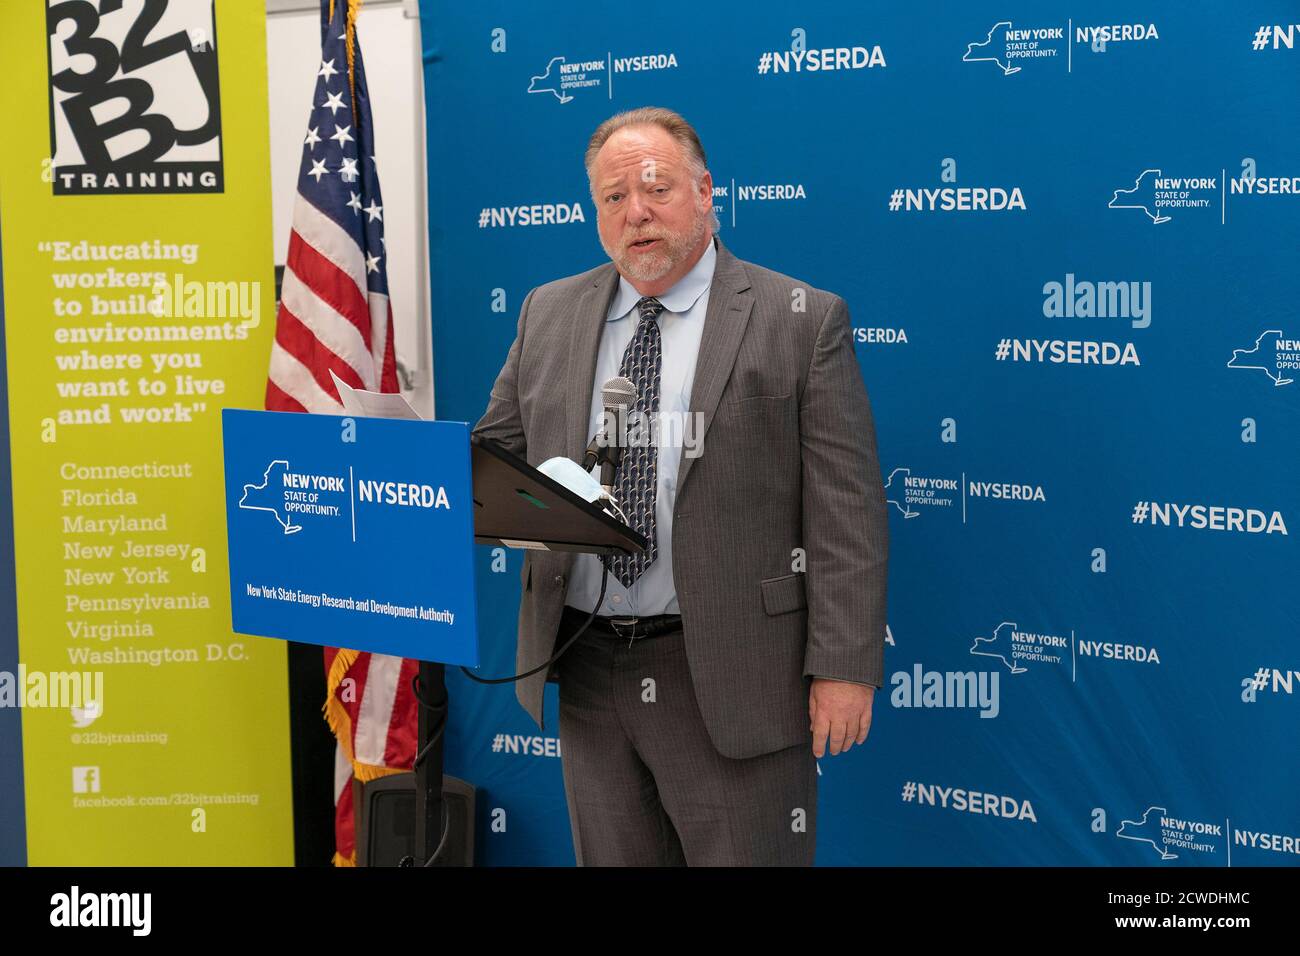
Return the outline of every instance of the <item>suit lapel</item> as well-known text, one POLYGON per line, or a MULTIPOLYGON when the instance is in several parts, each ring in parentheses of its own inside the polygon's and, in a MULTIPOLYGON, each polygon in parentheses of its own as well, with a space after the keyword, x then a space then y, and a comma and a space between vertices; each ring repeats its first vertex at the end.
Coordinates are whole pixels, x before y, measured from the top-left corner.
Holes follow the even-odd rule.
MULTIPOLYGON (((745 292, 751 287, 743 266, 718 239, 717 255, 691 393, 690 412, 702 416, 696 442, 702 441, 712 421, 735 362, 755 300, 745 292)), ((618 272, 610 262, 600 269, 577 302, 571 333, 566 394, 566 455, 576 461, 581 461, 590 437, 590 405, 595 384, 595 370, 601 337, 610 302, 618 287, 618 272)), ((677 490, 678 500, 694 459, 686 456, 683 446, 679 463, 677 490)))
POLYGON ((611 262, 601 267, 578 301, 571 331, 566 397, 566 457, 581 462, 590 437, 587 433, 590 423, 590 405, 592 398, 599 345, 610 302, 618 286, 618 273, 611 262))
MULTIPOLYGON (((701 416, 700 429, 694 440, 702 442, 717 409, 724 387, 730 376, 747 326, 754 302, 752 296, 745 294, 750 287, 748 277, 739 260, 718 240, 716 261, 691 393, 690 413, 701 416)), ((683 487, 690 473, 694 458, 687 457, 684 444, 679 461, 676 500, 680 501, 683 487)))

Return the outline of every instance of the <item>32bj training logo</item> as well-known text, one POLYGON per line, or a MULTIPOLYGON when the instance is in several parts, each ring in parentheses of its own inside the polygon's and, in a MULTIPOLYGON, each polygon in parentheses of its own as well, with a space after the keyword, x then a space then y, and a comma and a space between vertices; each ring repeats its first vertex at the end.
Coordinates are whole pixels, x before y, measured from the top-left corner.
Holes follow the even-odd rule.
POLYGON ((150 193, 220 193, 224 189, 218 73, 213 0, 97 0, 47 0, 53 193, 59 195, 150 193))

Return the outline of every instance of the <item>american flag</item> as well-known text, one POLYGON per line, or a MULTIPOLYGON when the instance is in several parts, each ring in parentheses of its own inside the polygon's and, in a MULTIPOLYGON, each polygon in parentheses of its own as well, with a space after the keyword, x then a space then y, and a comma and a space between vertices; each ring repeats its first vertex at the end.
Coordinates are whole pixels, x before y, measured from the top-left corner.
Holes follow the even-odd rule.
POLYGON ((322 55, 303 147, 291 233, 267 388, 268 409, 337 413, 341 408, 329 372, 358 389, 398 391, 384 241, 383 205, 376 168, 370 107, 359 44, 349 45, 345 5, 340 1, 330 17, 326 8, 333 0, 323 0, 322 55))
MULTIPOLYGON (((360 46, 356 40, 355 19, 361 0, 321 0, 321 56, 302 155, 289 245, 264 403, 268 410, 339 414, 342 410, 330 372, 353 387, 388 392, 398 391, 385 247, 383 205, 375 161, 373 127, 360 46)), ((336 830, 336 865, 355 863, 351 779, 363 781, 409 769, 416 749, 416 713, 411 681, 419 666, 416 661, 342 649, 326 648, 327 699, 324 713, 338 740, 335 780, 336 830)))

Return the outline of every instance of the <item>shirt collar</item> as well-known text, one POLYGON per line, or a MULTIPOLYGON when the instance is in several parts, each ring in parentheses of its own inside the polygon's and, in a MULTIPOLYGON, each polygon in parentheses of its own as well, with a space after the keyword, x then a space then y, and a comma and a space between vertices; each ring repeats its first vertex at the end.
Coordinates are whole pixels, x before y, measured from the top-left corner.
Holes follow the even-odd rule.
MULTIPOLYGON (((665 293, 656 297, 668 312, 686 314, 710 287, 717 259, 716 239, 711 239, 704 252, 690 271, 665 293)), ((623 318, 630 313, 642 296, 625 277, 620 276, 619 286, 607 316, 607 322, 623 318)))

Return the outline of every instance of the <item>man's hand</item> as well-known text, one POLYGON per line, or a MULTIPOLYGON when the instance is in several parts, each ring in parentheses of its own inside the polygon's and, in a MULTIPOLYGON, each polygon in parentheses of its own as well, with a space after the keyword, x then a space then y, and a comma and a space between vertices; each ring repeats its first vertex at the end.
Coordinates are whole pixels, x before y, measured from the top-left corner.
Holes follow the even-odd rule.
POLYGON ((875 687, 826 678, 814 678, 811 685, 809 701, 810 725, 813 741, 813 752, 816 759, 824 756, 828 736, 832 756, 847 751, 856 743, 861 745, 867 737, 871 721, 875 687))

